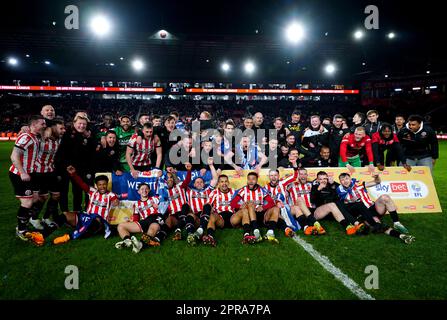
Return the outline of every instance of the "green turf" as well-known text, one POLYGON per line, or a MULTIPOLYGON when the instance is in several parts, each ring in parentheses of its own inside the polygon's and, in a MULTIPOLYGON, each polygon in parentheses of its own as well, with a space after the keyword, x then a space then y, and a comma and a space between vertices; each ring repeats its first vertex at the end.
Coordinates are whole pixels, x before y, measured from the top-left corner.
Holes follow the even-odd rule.
MULTIPOLYGON (((152 248, 135 255, 128 251, 121 251, 114 248, 117 236, 105 241, 101 237, 72 242, 58 247, 47 244, 39 249, 15 238, 14 231, 16 220, 17 203, 13 196, 7 173, 11 143, 0 143, 0 198, 3 202, 0 217, 0 299, 355 299, 355 296, 292 240, 280 236, 281 245, 262 243, 255 246, 244 246, 240 245, 241 231, 235 230, 217 231, 218 247, 188 247, 185 242, 166 241, 160 248, 152 248), (79 290, 66 290, 64 284, 66 275, 64 271, 67 265, 78 265, 80 275, 79 290)), ((349 238, 345 236, 339 226, 332 222, 324 222, 329 235, 305 239, 363 288, 366 275, 363 270, 369 265, 376 265, 379 270, 379 290, 364 290, 378 299, 445 299, 447 280, 445 269, 447 264, 445 231, 447 227, 445 214, 413 214, 401 216, 401 220, 417 238, 416 242, 409 246, 384 235, 349 238)), ((435 167, 435 181, 442 207, 447 208, 447 178, 442 174, 447 168, 447 143, 441 143, 441 158, 435 167)), ((57 236, 67 230, 59 230, 57 236)))

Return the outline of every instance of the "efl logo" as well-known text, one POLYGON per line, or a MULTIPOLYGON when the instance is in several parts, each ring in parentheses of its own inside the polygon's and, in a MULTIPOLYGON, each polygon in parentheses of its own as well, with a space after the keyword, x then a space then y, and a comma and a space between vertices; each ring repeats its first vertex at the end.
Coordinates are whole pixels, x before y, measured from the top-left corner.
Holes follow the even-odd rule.
POLYGON ((405 182, 401 183, 390 183, 391 191, 392 192, 398 193, 400 192, 405 193, 403 192, 408 192, 408 188, 407 183, 403 183, 405 182))
POLYGON ((370 175, 370 172, 368 171, 364 171, 359 173, 362 175, 370 175))
POLYGON ((423 208, 428 209, 434 209, 434 205, 425 205, 427 206, 423 206, 423 208))
POLYGON ((390 174, 388 170, 387 172, 386 170, 381 173, 384 175, 389 175, 390 174))
POLYGON ((405 206, 405 209, 414 210, 416 210, 416 206, 412 205, 410 206, 405 206))
POLYGON ((423 170, 417 170, 412 172, 416 173, 414 174, 425 174, 425 171, 423 170))

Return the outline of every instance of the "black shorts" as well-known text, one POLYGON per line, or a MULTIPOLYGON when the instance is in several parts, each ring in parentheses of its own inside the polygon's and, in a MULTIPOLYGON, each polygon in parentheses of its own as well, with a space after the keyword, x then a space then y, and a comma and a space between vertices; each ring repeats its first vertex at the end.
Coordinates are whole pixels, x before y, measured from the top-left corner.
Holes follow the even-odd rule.
POLYGON ((218 215, 224 222, 224 228, 232 228, 233 226, 231 222, 231 217, 232 217, 234 213, 229 211, 222 211, 224 212, 220 212, 218 215))
POLYGON ((158 223, 159 225, 163 224, 163 220, 159 214, 149 215, 146 219, 140 220, 139 222, 135 222, 140 225, 141 232, 146 233, 152 223, 158 223))
POLYGON ((370 211, 371 215, 375 216, 380 217, 380 216, 376 210, 375 204, 372 205, 372 206, 367 209, 370 211))
POLYGON ((31 180, 29 181, 22 181, 21 177, 18 175, 11 172, 9 172, 9 177, 14 190, 14 193, 17 198, 32 198, 33 196, 34 182, 35 184, 34 178, 32 173, 31 175, 31 180))
POLYGON ((59 180, 57 175, 54 171, 50 173, 34 173, 33 178, 36 180, 33 184, 34 190, 32 191, 40 193, 38 194, 40 195, 46 195, 50 192, 51 193, 59 193, 61 189, 61 180, 59 180))

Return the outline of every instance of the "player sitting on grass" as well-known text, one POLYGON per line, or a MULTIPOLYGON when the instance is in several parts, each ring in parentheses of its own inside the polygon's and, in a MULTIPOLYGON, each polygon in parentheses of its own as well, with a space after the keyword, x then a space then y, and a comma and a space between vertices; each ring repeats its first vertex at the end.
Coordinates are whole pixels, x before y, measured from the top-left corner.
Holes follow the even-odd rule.
POLYGON ((380 178, 378 174, 374 175, 374 180, 369 182, 362 182, 352 178, 349 173, 343 173, 339 175, 340 184, 337 189, 337 193, 339 197, 345 204, 349 212, 354 216, 361 215, 371 227, 374 233, 384 232, 386 234, 400 239, 408 244, 416 240, 412 235, 404 234, 409 232, 399 221, 395 205, 391 198, 387 195, 382 195, 374 202, 370 197, 366 188, 380 184, 380 178), (391 212, 389 213, 394 223, 394 229, 387 226, 381 223, 378 217, 382 217, 387 211, 391 212))
POLYGON ((247 176, 247 185, 237 191, 231 202, 231 206, 236 210, 247 210, 250 218, 250 229, 244 227, 244 232, 245 234, 250 230, 256 238, 256 242, 262 241, 262 239, 258 224, 262 224, 266 226, 268 230, 265 237, 269 242, 279 243, 275 236, 274 231, 276 229, 280 211, 266 189, 262 188, 258 183, 258 174, 255 172, 250 172, 247 176))
POLYGON ((115 246, 117 249, 121 249, 125 247, 132 247, 133 253, 137 253, 145 246, 159 246, 161 241, 166 237, 166 230, 160 231, 165 225, 162 217, 158 211, 158 206, 159 200, 157 196, 149 196, 150 190, 149 184, 141 183, 138 187, 138 193, 141 198, 134 205, 133 221, 120 223, 118 226, 118 233, 122 240, 116 243, 115 246), (134 236, 130 236, 134 233, 143 233, 140 241, 134 236))
MULTIPOLYGON (((281 210, 285 210, 290 213, 290 206, 286 203, 287 194, 286 190, 287 186, 294 182, 298 176, 298 171, 297 160, 293 159, 294 170, 294 174, 288 177, 280 179, 280 175, 278 169, 271 169, 268 175, 269 179, 269 183, 266 184, 264 188, 268 191, 270 195, 275 202, 276 206, 281 210)), ((284 232, 287 237, 293 237, 295 234, 293 230, 288 226, 286 224, 284 220, 280 214, 278 222, 278 225, 284 232)))
MULTIPOLYGON (((206 235, 203 236, 202 240, 205 245, 217 246, 214 233, 216 228, 230 228, 240 226, 241 224, 249 224, 248 213, 239 212, 235 214, 233 209, 231 206, 231 200, 234 194, 234 190, 229 187, 229 180, 227 175, 220 175, 218 179, 218 187, 210 194, 209 201, 204 207, 203 214, 201 218, 201 225, 203 221, 207 221, 206 228, 206 235)), ((254 236, 244 237, 246 243, 254 242, 254 236)), ((196 231, 199 232, 200 228, 196 231)))
POLYGON ((187 188, 187 195, 190 211, 186 218, 186 224, 185 228, 187 232, 187 242, 194 246, 203 234, 203 229, 207 227, 207 221, 201 218, 203 214, 205 204, 209 203, 210 195, 216 186, 218 179, 218 174, 214 166, 214 162, 212 157, 208 157, 208 165, 212 174, 212 179, 207 187, 202 177, 197 177, 194 181, 194 188, 187 188), (195 225, 200 223, 200 227, 198 231, 202 230, 202 232, 195 233, 195 225))
POLYGON ((185 168, 187 169, 187 173, 184 181, 180 183, 176 173, 172 172, 173 171, 167 173, 166 188, 166 193, 167 201, 169 205, 167 210, 169 214, 165 221, 170 230, 175 229, 173 240, 182 240, 182 230, 186 224, 186 218, 189 213, 189 207, 187 204, 186 191, 188 186, 191 181, 191 170, 192 166, 191 163, 185 163, 185 168))
MULTIPOLYGON (((54 239, 53 244, 60 244, 65 243, 71 240, 83 238, 97 234, 101 231, 105 233, 104 238, 108 238, 111 234, 110 227, 108 221, 110 218, 109 214, 112 206, 117 206, 119 203, 117 196, 113 193, 107 190, 109 179, 104 175, 97 176, 95 179, 96 188, 90 187, 76 174, 76 169, 72 166, 68 166, 67 171, 72 179, 84 192, 88 193, 90 200, 86 212, 68 213, 59 217, 65 217, 66 221, 71 222, 75 219, 76 225, 75 229, 72 233, 64 235, 54 239)), ((60 221, 56 224, 63 225, 60 221)))
POLYGON ((320 224, 312 215, 312 214, 316 209, 314 204, 312 204, 310 197, 312 187, 312 183, 308 179, 308 174, 306 168, 300 168, 299 171, 298 180, 288 185, 286 190, 289 196, 289 203, 292 214, 301 227, 305 235, 310 235, 325 234, 326 232, 320 224), (307 217, 311 217, 308 220, 307 217))
POLYGON ((333 177, 328 176, 327 172, 321 171, 317 173, 317 177, 313 184, 311 191, 311 201, 317 207, 313 215, 317 221, 327 216, 330 212, 334 218, 345 230, 347 235, 362 234, 365 229, 365 225, 355 220, 353 216, 349 212, 341 201, 339 201, 336 189, 338 188, 339 184, 333 180, 333 177))

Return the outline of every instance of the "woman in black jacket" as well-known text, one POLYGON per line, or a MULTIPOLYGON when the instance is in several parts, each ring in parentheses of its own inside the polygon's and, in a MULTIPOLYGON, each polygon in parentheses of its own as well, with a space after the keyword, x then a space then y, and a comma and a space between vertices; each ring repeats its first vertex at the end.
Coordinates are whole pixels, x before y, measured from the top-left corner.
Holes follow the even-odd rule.
POLYGON ((105 139, 106 145, 104 146, 98 144, 95 155, 95 160, 93 164, 94 173, 103 172, 112 172, 118 175, 122 175, 123 169, 120 160, 120 147, 117 141, 117 136, 115 131, 110 130, 105 134, 105 139))

